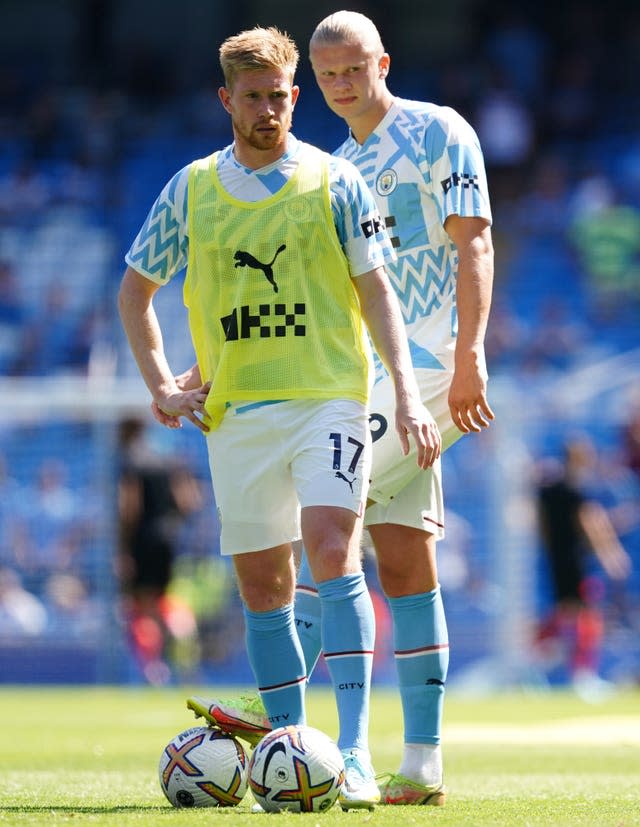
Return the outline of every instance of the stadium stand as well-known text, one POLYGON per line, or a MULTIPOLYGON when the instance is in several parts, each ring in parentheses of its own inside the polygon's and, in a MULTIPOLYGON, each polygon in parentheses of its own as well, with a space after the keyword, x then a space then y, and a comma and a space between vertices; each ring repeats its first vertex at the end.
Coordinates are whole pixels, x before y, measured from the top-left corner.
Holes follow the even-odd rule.
MULTIPOLYGON (((627 514, 621 537, 636 564, 622 603, 604 591, 611 610, 602 668, 613 681, 638 680, 640 652, 628 643, 627 631, 640 628, 640 501, 636 467, 626 474, 622 435, 637 397, 640 338, 640 93, 631 83, 611 84, 621 65, 636 61, 632 34, 640 25, 638 8, 622 3, 632 21, 617 39, 601 37, 600 3, 560 4, 580 53, 566 40, 567 27, 548 25, 542 4, 522 4, 503 13, 487 2, 463 9, 473 24, 469 48, 437 66, 425 63, 422 75, 399 60, 391 88, 399 94, 436 99, 459 108, 488 138, 496 129, 514 145, 492 144, 486 160, 494 195, 496 259, 495 305, 487 345, 499 422, 490 434, 455 447, 445 459, 449 508, 467 525, 464 543, 458 548, 461 576, 451 575, 448 614, 452 641, 451 679, 483 681, 502 650, 505 680, 549 680, 543 669, 517 657, 530 625, 549 600, 537 539, 528 518, 527 472, 538 458, 558 451, 561 434, 584 427, 599 444, 609 485, 602 495, 627 514), (512 461, 525 475, 507 498, 512 461), (537 573, 533 582, 524 570, 529 563, 537 573), (508 558, 522 553, 518 569, 508 558), (595 117, 605 106, 610 117, 595 117)), ((226 120, 217 112, 214 85, 197 80, 187 95, 178 82, 163 95, 106 69, 92 86, 91 62, 54 68, 17 47, 0 64, 0 324, 0 384, 5 410, 0 420, 0 681, 142 681, 129 656, 118 592, 114 432, 120 414, 147 409, 116 315, 115 296, 126 249, 163 184, 178 168, 227 141, 226 120)), ((175 652, 173 679, 205 677, 223 664, 227 681, 251 680, 247 665, 235 649, 237 606, 225 565, 212 558, 217 528, 214 502, 209 503, 185 528, 184 553, 176 589, 195 612, 200 632, 197 652, 175 652)), ((296 110, 295 134, 330 149, 342 138, 342 126, 320 107, 307 70, 302 69, 302 99, 296 110)), ((155 430, 160 449, 187 456, 196 474, 207 480, 206 458, 198 435, 185 429, 177 435, 155 430)), ((184 313, 177 283, 160 294, 157 311, 167 326, 183 329, 184 313)), ((166 343, 177 372, 189 365, 193 353, 187 336, 166 343)), ((253 6, 240 3, 238 19, 253 6)))

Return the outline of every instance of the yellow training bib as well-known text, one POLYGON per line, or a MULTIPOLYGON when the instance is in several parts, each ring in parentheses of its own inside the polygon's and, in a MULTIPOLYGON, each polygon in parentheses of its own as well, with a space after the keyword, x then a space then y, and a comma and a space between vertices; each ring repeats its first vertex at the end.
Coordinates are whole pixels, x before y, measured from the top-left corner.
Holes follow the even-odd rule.
POLYGON ((368 396, 368 348, 357 296, 333 221, 328 180, 328 154, 307 145, 301 149, 302 157, 295 173, 277 194, 256 202, 243 202, 229 195, 221 184, 216 171, 217 153, 191 164, 188 185, 189 258, 184 290, 191 332, 203 382, 213 382, 205 407, 214 428, 220 423, 228 400, 263 400, 301 398, 350 398, 366 403, 368 396))

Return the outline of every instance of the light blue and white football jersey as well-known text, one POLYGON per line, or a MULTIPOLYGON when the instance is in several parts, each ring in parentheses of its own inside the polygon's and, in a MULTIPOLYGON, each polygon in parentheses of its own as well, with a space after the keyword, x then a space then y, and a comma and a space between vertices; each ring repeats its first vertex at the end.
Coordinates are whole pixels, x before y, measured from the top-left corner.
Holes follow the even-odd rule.
POLYGON ((448 215, 480 217, 492 222, 484 162, 478 138, 470 125, 451 108, 396 98, 382 121, 361 146, 352 136, 333 153, 349 160, 357 166, 372 192, 392 240, 398 260, 386 266, 401 304, 415 367, 436 368, 451 365, 457 332, 455 293, 458 260, 456 248, 443 227, 448 215))
MULTIPOLYGON (((378 214, 378 210, 370 192, 355 169, 341 158, 334 157, 330 159, 329 182, 332 212, 337 234, 348 261, 352 275, 357 276, 384 265, 395 258, 393 248, 378 214)), ((188 241, 187 196, 189 168, 188 164, 172 177, 160 193, 125 257, 127 264, 158 284, 164 284, 185 267, 188 259, 188 241)), ((232 195, 240 200, 252 202, 267 198, 280 190, 297 168, 301 143, 293 135, 289 135, 288 150, 279 160, 258 170, 249 169, 236 162, 231 144, 218 154, 217 171, 223 187, 232 195)))

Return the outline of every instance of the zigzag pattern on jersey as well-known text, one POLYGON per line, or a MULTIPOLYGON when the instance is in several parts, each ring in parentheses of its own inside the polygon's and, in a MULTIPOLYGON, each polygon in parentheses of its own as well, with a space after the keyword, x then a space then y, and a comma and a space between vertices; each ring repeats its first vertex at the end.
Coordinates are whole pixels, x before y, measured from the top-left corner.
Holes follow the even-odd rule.
POLYGON ((432 310, 440 307, 444 296, 448 295, 452 288, 451 272, 449 268, 443 269, 445 258, 445 249, 441 248, 438 255, 432 250, 414 251, 410 254, 401 256, 396 263, 388 265, 387 269, 399 300, 405 323, 410 324, 420 317, 429 316, 432 310))
POLYGON ((157 204, 157 209, 152 215, 148 216, 138 236, 141 240, 141 244, 131 251, 130 258, 133 264, 140 264, 143 271, 152 275, 157 275, 164 279, 172 272, 175 263, 174 258, 171 254, 174 250, 175 240, 178 233, 179 225, 173 216, 171 205, 166 201, 157 204))

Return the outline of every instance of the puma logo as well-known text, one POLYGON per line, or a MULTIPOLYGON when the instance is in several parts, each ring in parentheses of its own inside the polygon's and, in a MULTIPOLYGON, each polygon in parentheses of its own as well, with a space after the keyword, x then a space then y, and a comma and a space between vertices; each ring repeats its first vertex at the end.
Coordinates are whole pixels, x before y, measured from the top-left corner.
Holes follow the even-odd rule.
POLYGON ((275 280, 273 272, 273 264, 280 253, 286 249, 286 245, 282 244, 277 250, 271 262, 264 264, 257 260, 253 255, 246 251, 238 250, 234 253, 235 267, 249 267, 253 269, 261 270, 267 280, 274 287, 274 292, 278 293, 278 287, 275 280))
POLYGON ((349 480, 341 471, 337 471, 335 475, 335 477, 341 479, 346 482, 349 486, 353 494, 353 485, 358 477, 354 477, 353 480, 349 480))

